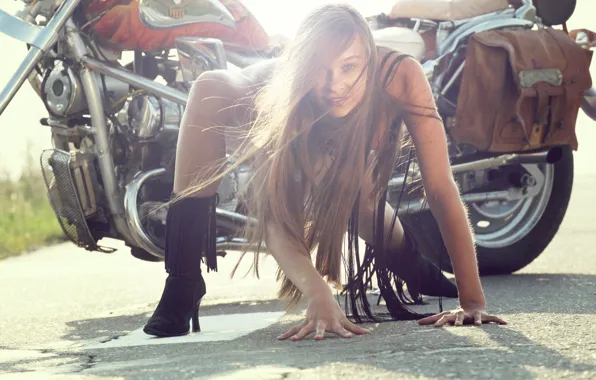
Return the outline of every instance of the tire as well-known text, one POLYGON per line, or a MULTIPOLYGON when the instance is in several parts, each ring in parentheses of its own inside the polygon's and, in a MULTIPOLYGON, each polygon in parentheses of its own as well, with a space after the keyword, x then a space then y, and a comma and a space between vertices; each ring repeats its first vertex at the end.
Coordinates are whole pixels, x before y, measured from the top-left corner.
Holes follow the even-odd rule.
MULTIPOLYGON (((481 275, 501 275, 510 274, 524 268, 537 258, 548 246, 558 231, 563 220, 570 200, 573 185, 574 167, 573 153, 569 147, 564 147, 561 159, 553 165, 552 187, 542 214, 536 223, 523 237, 512 244, 501 247, 494 247, 484 246, 478 242, 478 234, 476 239, 479 270, 481 275)), ((446 253, 438 226, 429 210, 418 214, 406 216, 403 221, 415 229, 416 233, 420 235, 421 252, 448 272, 454 273, 446 253)), ((468 205, 469 214, 472 205, 468 205)))
POLYGON ((592 105, 584 98, 582 102, 581 108, 583 111, 591 120, 596 121, 596 107, 592 105))

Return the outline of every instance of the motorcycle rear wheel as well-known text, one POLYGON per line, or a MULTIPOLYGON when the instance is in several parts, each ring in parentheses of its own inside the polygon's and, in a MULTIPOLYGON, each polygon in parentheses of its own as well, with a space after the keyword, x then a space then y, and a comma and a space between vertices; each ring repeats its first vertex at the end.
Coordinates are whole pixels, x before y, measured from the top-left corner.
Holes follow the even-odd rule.
MULTIPOLYGON (((499 235, 499 231, 491 231, 492 235, 486 233, 479 227, 474 225, 474 209, 478 205, 467 205, 471 222, 475 230, 479 270, 481 275, 504 275, 513 273, 527 266, 543 253, 558 231, 567 210, 572 191, 574 172, 574 164, 573 153, 569 147, 565 147, 560 160, 544 171, 547 177, 545 188, 537 195, 535 200, 516 206, 519 212, 516 216, 510 219, 509 223, 518 223, 514 225, 503 224, 499 226, 502 232, 510 228, 510 232, 499 235), (520 213, 524 207, 528 208, 525 214, 520 213), (547 179, 549 170, 552 178, 547 179)), ((430 211, 426 211, 417 215, 408 215, 403 219, 411 225, 424 236, 423 243, 430 259, 441 265, 442 269, 448 272, 454 273, 445 249, 441 249, 443 244, 438 226, 430 211)))

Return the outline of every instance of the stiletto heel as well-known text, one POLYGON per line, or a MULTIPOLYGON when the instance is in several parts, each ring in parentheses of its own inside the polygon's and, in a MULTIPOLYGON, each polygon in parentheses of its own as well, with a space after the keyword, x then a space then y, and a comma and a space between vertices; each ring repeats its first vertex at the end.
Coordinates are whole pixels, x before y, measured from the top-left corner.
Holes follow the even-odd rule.
POLYGON ((201 331, 199 323, 199 311, 201 299, 197 302, 196 308, 194 309, 191 324, 192 322, 192 331, 193 333, 201 331))
POLYGON ((195 292, 195 296, 196 302, 195 307, 193 310, 191 321, 191 330, 193 333, 201 331, 199 321, 199 314, 200 304, 203 298, 206 293, 206 285, 204 280, 202 276, 199 279, 195 292))

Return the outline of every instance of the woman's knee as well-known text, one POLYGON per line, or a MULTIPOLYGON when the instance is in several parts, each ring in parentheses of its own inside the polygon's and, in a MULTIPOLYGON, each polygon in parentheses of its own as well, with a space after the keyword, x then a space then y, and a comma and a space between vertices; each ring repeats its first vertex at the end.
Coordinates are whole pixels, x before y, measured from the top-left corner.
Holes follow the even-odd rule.
POLYGON ((219 71, 207 71, 200 75, 193 84, 190 91, 188 99, 187 108, 185 112, 187 121, 183 124, 187 125, 192 124, 204 127, 216 122, 224 122, 225 111, 233 100, 233 92, 231 88, 229 79, 225 72, 219 71))

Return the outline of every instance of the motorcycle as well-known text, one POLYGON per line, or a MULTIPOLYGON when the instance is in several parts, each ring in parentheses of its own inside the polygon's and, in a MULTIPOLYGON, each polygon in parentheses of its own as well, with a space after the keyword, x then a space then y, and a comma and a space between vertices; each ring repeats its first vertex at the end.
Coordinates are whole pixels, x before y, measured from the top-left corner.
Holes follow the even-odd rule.
MULTIPOLYGON (((242 67, 277 56, 276 49, 257 51, 201 34, 178 35, 171 46, 150 50, 132 46, 126 49, 135 51, 132 62, 122 63, 122 51, 101 43, 88 28, 93 21, 84 16, 90 0, 23 0, 24 8, 16 17, 0 10, 0 32, 26 43, 30 50, 0 95, 0 115, 26 80, 35 89, 49 113, 40 123, 51 129, 53 148, 42 152, 40 160, 49 200, 65 234, 73 243, 90 251, 114 252, 98 244, 102 238, 123 240, 135 258, 148 261, 162 261, 167 207, 163 207, 172 191, 177 136, 191 83, 204 71, 242 67)), ((511 273, 524 267, 541 254, 556 233, 569 202, 573 180, 573 156, 570 148, 553 147, 539 151, 496 154, 461 148, 451 138, 449 144, 453 171, 474 227, 481 274, 511 273)), ((458 101, 451 90, 456 87, 464 65, 453 57, 464 51, 467 38, 480 31, 519 28, 550 27, 541 17, 545 11, 528 0, 524 0, 522 5, 465 19, 442 21, 414 18, 394 20, 378 17, 370 19, 376 41, 413 55, 420 60, 435 94, 438 107, 447 127, 458 101), (433 49, 427 49, 429 34, 433 37, 433 49)), ((191 11, 175 2, 168 7, 165 0, 139 0, 137 15, 143 26, 154 33, 170 33, 206 23, 234 28, 239 20, 218 0, 205 0, 191 11)), ((250 177, 250 167, 239 165, 225 177, 218 189, 217 240, 218 254, 223 257, 227 251, 246 249, 248 243, 237 234, 251 220, 243 213, 238 194, 250 177)), ((406 172, 397 170, 389 183, 389 200, 405 194, 398 211, 401 216, 417 215, 429 234, 439 233, 421 193, 410 189, 421 177, 419 170, 413 166, 406 172)), ((586 113, 595 119, 594 89, 587 93, 583 106, 586 113)))

